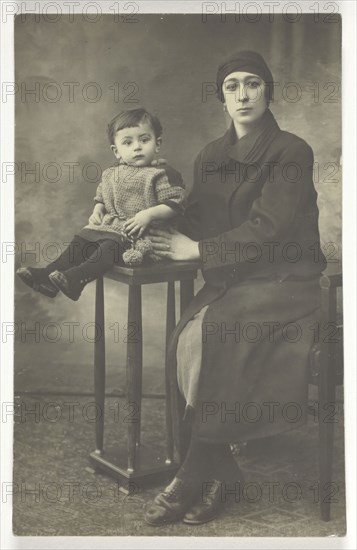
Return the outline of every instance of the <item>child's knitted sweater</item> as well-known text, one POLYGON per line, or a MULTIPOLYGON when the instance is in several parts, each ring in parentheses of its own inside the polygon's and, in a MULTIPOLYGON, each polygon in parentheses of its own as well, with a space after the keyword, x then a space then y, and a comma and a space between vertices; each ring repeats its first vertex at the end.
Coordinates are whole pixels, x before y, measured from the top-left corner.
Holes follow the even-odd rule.
POLYGON ((106 211, 100 225, 90 223, 83 228, 121 234, 124 222, 140 211, 161 204, 166 204, 181 213, 183 212, 182 204, 185 190, 181 187, 171 185, 167 177, 165 169, 151 166, 142 167, 120 164, 104 171, 94 199, 95 202, 103 204, 106 211))

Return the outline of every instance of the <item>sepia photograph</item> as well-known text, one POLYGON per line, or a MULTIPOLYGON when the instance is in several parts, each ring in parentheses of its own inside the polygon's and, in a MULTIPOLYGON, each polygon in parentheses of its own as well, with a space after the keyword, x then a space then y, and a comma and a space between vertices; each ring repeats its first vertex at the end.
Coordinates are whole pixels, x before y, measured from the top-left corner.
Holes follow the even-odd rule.
MULTIPOLYGON (((14 108, 2 129, 2 140, 13 137, 10 153, 2 159, 2 271, 6 308, 2 312, 2 345, 14 368, 2 359, 2 428, 6 434, 6 475, 2 474, 2 514, 8 537, 5 548, 80 548, 148 547, 228 547, 298 547, 352 548, 349 495, 351 479, 347 462, 353 455, 354 408, 355 404, 353 350, 346 342, 355 292, 349 285, 354 272, 355 244, 346 247, 342 232, 349 226, 344 209, 347 177, 341 160, 354 155, 355 136, 344 138, 342 74, 346 72, 343 37, 356 6, 344 13, 340 2, 3 2, 2 27, 11 28, 12 44, 7 47, 14 77, 2 76, 2 109, 14 108)), ((350 66, 353 103, 355 110, 355 69, 350 66)))

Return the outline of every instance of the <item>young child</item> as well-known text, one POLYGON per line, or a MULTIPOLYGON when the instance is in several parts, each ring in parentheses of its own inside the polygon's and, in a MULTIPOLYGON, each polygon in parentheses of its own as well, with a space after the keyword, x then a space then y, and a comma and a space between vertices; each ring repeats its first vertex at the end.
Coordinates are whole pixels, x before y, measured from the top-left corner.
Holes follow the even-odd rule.
POLYGON ((29 286, 47 296, 55 297, 59 291, 76 302, 87 283, 101 276, 116 263, 123 261, 130 265, 138 265, 143 259, 144 255, 150 257, 151 244, 149 238, 143 238, 150 224, 169 220, 183 212, 184 189, 179 183, 183 181, 178 173, 171 168, 171 178, 169 168, 155 163, 155 157, 160 149, 162 138, 162 127, 158 118, 144 109, 135 109, 121 112, 108 124, 108 134, 111 149, 118 160, 118 164, 104 171, 94 199, 95 205, 88 224, 75 235, 71 243, 56 260, 43 268, 24 267, 17 270, 17 275, 29 286), (172 179, 178 179, 178 185, 173 184, 172 179))

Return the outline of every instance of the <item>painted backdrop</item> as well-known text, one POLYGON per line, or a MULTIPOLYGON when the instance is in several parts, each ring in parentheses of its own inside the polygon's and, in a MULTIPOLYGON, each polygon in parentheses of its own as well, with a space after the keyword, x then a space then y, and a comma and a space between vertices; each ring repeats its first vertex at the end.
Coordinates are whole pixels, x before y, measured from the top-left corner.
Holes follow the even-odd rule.
MULTIPOLYGON (((211 16, 204 22, 201 15, 136 15, 134 21, 115 20, 114 15, 101 16, 97 22, 91 22, 78 15, 72 21, 65 15, 55 22, 30 16, 15 21, 16 115, 16 240, 18 247, 16 265, 39 265, 56 256, 76 231, 84 225, 92 209, 92 200, 101 172, 114 161, 106 137, 106 124, 120 109, 142 105, 159 115, 164 128, 162 155, 183 174, 185 184, 190 186, 193 162, 197 153, 208 142, 223 134, 228 123, 213 90, 217 65, 228 54, 239 49, 255 49, 264 55, 277 83, 274 103, 270 106, 281 127, 302 136, 313 148, 316 162, 315 179, 319 197, 321 235, 331 259, 341 257, 341 95, 340 90, 341 26, 339 21, 308 15, 293 23, 276 14, 272 22, 266 16, 253 23, 233 16, 211 16)), ((19 326, 15 347, 15 379, 17 391, 87 391, 92 389, 94 283, 88 286, 79 302, 75 303, 62 296, 53 301, 32 292, 16 280, 15 319, 19 326)), ((164 287, 157 285, 144 288, 144 330, 145 392, 163 391, 164 287)), ((107 282, 106 301, 108 380, 109 389, 121 389, 124 383, 125 349, 126 288, 107 282)))

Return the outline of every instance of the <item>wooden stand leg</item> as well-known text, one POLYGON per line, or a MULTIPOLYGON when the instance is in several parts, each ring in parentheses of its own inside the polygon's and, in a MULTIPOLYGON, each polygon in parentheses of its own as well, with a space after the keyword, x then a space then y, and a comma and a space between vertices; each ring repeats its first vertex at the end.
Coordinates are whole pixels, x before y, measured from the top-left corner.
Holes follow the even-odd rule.
POLYGON ((97 332, 97 337, 94 344, 94 377, 95 401, 102 414, 96 423, 95 429, 96 441, 96 453, 101 454, 103 450, 104 428, 104 415, 105 393, 105 337, 104 306, 104 299, 103 278, 99 277, 96 282, 95 315, 95 325, 97 332))
POLYGON ((165 371, 166 403, 166 421, 167 455, 165 463, 170 465, 173 461, 174 449, 172 415, 172 399, 171 392, 170 375, 168 359, 168 343, 171 335, 175 327, 176 323, 175 296, 175 287, 174 282, 169 282, 167 289, 167 300, 166 323, 165 371))
POLYGON ((127 406, 130 414, 128 418, 128 471, 134 471, 136 467, 136 450, 140 442, 141 399, 142 393, 142 323, 141 300, 141 285, 129 285, 128 310, 127 354, 127 406))

